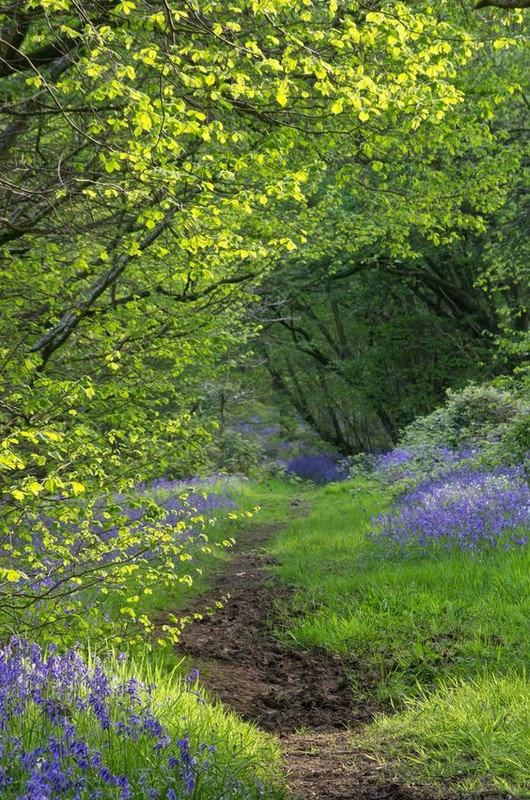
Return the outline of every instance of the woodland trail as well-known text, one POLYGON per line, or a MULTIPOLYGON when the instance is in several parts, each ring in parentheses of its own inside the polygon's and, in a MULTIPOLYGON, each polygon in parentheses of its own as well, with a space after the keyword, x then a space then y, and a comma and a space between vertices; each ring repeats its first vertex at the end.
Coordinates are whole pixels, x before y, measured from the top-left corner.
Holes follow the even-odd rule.
MULTIPOLYGON (((284 750, 290 800, 428 800, 429 793, 412 791, 385 777, 380 769, 361 752, 352 747, 348 731, 371 719, 376 708, 355 701, 348 675, 354 673, 360 678, 361 665, 321 651, 303 651, 280 644, 274 634, 274 625, 279 623, 278 604, 288 603, 290 592, 273 578, 268 570, 271 562, 262 549, 277 529, 277 525, 254 526, 240 538, 230 559, 213 579, 211 591, 199 597, 189 613, 212 605, 223 595, 230 595, 228 602, 214 614, 186 626, 178 646, 178 653, 188 656, 190 667, 199 669, 203 685, 225 705, 278 737, 284 750)), ((299 502, 294 501, 293 512, 304 511, 299 502)), ((367 674, 364 681, 373 681, 375 677, 367 674)))

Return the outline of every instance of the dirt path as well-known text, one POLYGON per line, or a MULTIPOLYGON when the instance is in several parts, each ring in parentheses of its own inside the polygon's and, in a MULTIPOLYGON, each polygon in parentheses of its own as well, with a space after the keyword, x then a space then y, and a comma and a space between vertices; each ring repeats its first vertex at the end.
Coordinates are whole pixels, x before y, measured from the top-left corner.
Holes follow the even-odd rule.
POLYGON ((355 703, 347 673, 361 669, 359 665, 319 651, 306 652, 281 646, 274 637, 275 601, 288 600, 289 591, 270 578, 267 569, 271 562, 262 552, 262 547, 275 531, 274 526, 257 528, 242 539, 223 571, 214 578, 212 591, 197 600, 197 610, 213 604, 221 595, 230 594, 230 599, 223 609, 185 628, 178 650, 190 657, 191 666, 199 668, 203 684, 225 704, 240 715, 279 737, 284 751, 291 795, 295 800, 426 800, 428 795, 410 791, 385 778, 377 766, 352 747, 347 730, 369 720, 376 709, 355 703))

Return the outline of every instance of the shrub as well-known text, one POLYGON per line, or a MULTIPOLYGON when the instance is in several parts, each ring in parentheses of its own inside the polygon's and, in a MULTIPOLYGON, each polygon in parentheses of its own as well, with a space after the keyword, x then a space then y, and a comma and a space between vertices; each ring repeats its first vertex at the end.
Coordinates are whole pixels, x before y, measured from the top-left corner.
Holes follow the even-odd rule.
POLYGON ((238 474, 251 475, 259 469, 264 457, 264 450, 262 444, 255 438, 250 438, 244 433, 232 430, 227 430, 218 436, 217 445, 217 452, 215 460, 219 468, 226 474, 238 474))
POLYGON ((521 409, 521 404, 511 392, 489 385, 471 385, 458 392, 448 391, 448 399, 445 405, 437 409, 429 415, 417 419, 405 429, 400 439, 399 446, 406 448, 419 446, 444 447, 458 449, 471 443, 480 444, 499 436, 507 425, 516 418, 521 409))
POLYGON ((448 392, 448 402, 429 415, 418 419, 405 429, 396 449, 373 459, 373 467, 377 476, 386 484, 393 485, 396 493, 402 492, 427 479, 433 480, 456 470, 489 469, 499 466, 524 466, 528 469, 530 454, 530 410, 523 400, 509 392, 489 385, 479 386, 470 386, 459 392, 448 392))
POLYGON ((485 449, 485 457, 494 462, 516 465, 521 463, 525 468, 528 477, 530 473, 530 412, 529 408, 523 408, 511 422, 505 426, 498 440, 490 443, 485 449))

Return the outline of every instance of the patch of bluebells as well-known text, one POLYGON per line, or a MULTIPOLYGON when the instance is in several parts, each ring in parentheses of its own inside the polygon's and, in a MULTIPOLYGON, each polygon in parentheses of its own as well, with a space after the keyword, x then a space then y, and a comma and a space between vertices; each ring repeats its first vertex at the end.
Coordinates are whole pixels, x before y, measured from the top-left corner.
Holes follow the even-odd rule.
MULTIPOLYGON (((218 514, 235 508, 236 504, 229 490, 229 481, 225 480, 221 486, 218 477, 209 479, 184 482, 162 478, 148 485, 137 485, 133 503, 126 495, 115 496, 114 502, 119 514, 119 524, 106 522, 106 509, 103 502, 92 520, 91 532, 96 534, 99 540, 107 545, 106 549, 96 557, 92 556, 92 563, 102 564, 120 560, 124 553, 119 549, 112 549, 113 541, 119 541, 120 528, 126 528, 133 532, 137 545, 127 548, 125 554, 130 557, 140 552, 144 561, 153 561, 160 557, 160 553, 145 548, 142 538, 144 534, 150 535, 157 524, 174 528, 173 539, 174 544, 196 539, 204 530, 206 523, 214 524, 218 514), (156 503, 156 512, 147 503, 148 499, 156 503)), ((43 543, 43 533, 35 526, 31 533, 32 548, 43 567, 34 574, 28 568, 27 573, 33 590, 45 591, 57 585, 56 570, 62 566, 55 555, 48 553, 43 543), (47 575, 42 576, 43 568, 47 575)), ((47 515, 41 514, 39 520, 45 527, 54 532, 58 541, 68 537, 71 541, 69 547, 71 555, 77 558, 86 550, 86 539, 79 524, 59 522, 47 515)), ((0 548, 0 562, 9 563, 10 557, 9 551, 0 548)))
POLYGON ((301 479, 311 481, 316 484, 325 484, 344 480, 349 476, 349 471, 343 457, 338 454, 334 454, 318 453, 320 454, 305 455, 292 459, 286 463, 285 468, 287 473, 295 476, 301 479))
POLYGON ((258 413, 247 418, 234 421, 230 426, 231 430, 244 436, 247 441, 255 444, 264 455, 263 468, 270 469, 275 467, 285 468, 285 461, 289 458, 293 459, 301 455, 311 447, 318 447, 319 438, 317 434, 300 421, 290 428, 289 434, 278 420, 263 419, 258 413), (286 440, 286 435, 290 437, 286 440))
MULTIPOLYGON (((104 798, 167 800, 194 796, 198 781, 208 782, 211 769, 215 766, 216 746, 206 743, 193 747, 184 730, 173 739, 157 716, 152 697, 152 688, 133 678, 123 681, 107 673, 97 659, 90 666, 75 648, 61 655, 52 647, 45 653, 35 644, 15 638, 0 650, 0 796, 6 800, 53 800, 57 798, 92 800, 104 798)), ((217 786, 215 797, 227 796, 230 790, 231 776, 227 776, 222 787, 217 786)), ((179 719, 178 708, 172 707, 172 719, 179 719)), ((252 796, 260 796, 259 785, 252 796)))
POLYGON ((527 545, 530 528, 530 490, 522 467, 499 467, 489 471, 457 469, 437 478, 423 482, 397 500, 390 511, 375 518, 370 536, 373 540, 390 548, 426 554, 435 548, 454 549, 469 552, 479 552, 493 548, 513 549, 527 545))
POLYGON ((457 449, 441 446, 418 446, 405 449, 398 447, 388 452, 374 456, 372 463, 372 468, 378 478, 387 485, 400 484, 407 486, 422 482, 427 478, 434 479, 450 473, 461 468, 466 469, 479 454, 477 448, 470 447, 457 449))

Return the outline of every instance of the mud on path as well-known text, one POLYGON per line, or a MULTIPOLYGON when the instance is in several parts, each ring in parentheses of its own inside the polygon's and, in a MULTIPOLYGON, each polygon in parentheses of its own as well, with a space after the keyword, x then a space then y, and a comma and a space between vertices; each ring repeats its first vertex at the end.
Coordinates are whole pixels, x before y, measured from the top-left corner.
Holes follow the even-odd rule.
POLYGON ((291 799, 298 800, 428 800, 430 793, 410 790, 385 777, 379 767, 351 746, 347 729, 369 721, 376 708, 356 703, 348 676, 353 672, 359 673, 360 665, 319 651, 306 652, 284 646, 277 641, 273 629, 278 617, 277 602, 288 602, 290 592, 271 577, 268 568, 272 562, 261 549, 278 528, 271 525, 254 528, 241 538, 222 571, 212 579, 212 590, 201 596, 188 612, 200 611, 229 593, 230 598, 223 608, 185 627, 177 651, 189 657, 190 667, 199 669, 202 683, 227 706, 244 718, 279 737, 284 753, 291 799))

